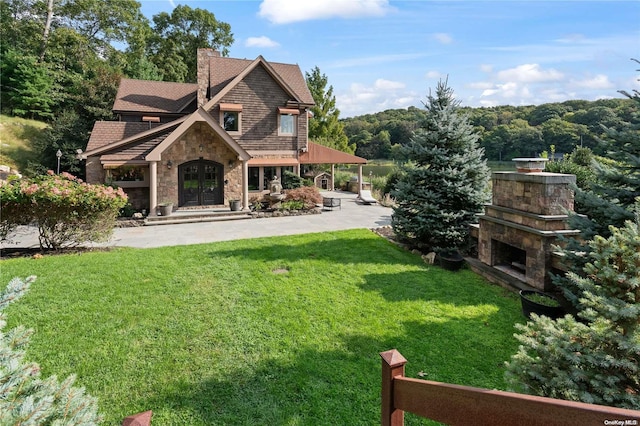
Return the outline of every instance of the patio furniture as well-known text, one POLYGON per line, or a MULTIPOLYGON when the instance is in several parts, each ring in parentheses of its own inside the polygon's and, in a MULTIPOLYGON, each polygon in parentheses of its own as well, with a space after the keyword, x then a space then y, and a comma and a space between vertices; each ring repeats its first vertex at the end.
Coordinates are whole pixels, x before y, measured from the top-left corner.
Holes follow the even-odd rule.
POLYGON ((377 201, 372 195, 370 190, 362 190, 361 189, 360 194, 357 198, 359 200, 364 204, 373 204, 377 203, 377 201))
POLYGON ((340 207, 341 210, 341 200, 340 198, 328 197, 323 197, 323 207, 326 208, 333 210, 334 207, 340 207))

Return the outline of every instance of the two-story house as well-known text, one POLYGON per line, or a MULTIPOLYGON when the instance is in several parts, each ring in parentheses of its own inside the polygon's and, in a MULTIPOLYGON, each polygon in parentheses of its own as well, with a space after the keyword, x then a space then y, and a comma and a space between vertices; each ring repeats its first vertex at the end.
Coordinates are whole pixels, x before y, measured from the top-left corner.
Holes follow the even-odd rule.
POLYGON ((311 143, 308 139, 309 108, 315 104, 298 65, 267 62, 261 55, 254 60, 227 58, 210 49, 198 49, 198 83, 191 84, 122 79, 112 108, 120 121, 96 121, 83 157, 86 161, 86 176, 89 183, 112 183, 125 189, 134 208, 155 212, 158 202, 170 202, 178 207, 226 205, 230 199, 241 199, 244 210, 249 207, 249 193, 264 191, 274 176, 281 178, 285 170, 299 174, 302 164, 346 164, 360 164, 360 182, 365 159, 311 143))

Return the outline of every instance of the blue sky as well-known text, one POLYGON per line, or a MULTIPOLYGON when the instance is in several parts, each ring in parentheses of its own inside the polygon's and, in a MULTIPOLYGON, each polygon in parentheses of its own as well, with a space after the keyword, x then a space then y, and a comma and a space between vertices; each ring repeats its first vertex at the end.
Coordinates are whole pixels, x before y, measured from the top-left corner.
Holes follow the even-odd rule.
POLYGON ((531 105, 575 99, 595 100, 602 98, 621 97, 616 90, 640 89, 638 65, 629 58, 640 59, 640 1, 463 1, 313 0, 249 0, 245 1, 213 0, 141 0, 142 11, 150 19, 159 12, 169 12, 178 4, 209 10, 218 20, 229 23, 236 42, 230 48, 230 57, 253 59, 260 55, 273 62, 297 63, 304 73, 318 66, 333 87, 342 118, 412 105, 421 107, 429 91, 440 79, 447 78, 462 106, 531 105))

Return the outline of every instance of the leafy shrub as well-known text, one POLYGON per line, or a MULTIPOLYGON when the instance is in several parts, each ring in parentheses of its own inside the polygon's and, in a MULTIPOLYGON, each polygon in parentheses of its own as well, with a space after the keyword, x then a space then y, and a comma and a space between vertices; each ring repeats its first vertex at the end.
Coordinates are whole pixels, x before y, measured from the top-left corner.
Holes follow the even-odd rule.
POLYGON ((254 195, 249 198, 249 203, 253 211, 258 211, 263 209, 265 205, 265 203, 269 203, 268 202, 263 194, 256 194, 258 195, 254 195))
POLYGON ((6 324, 6 316, 3 310, 12 302, 17 300, 24 295, 35 278, 31 276, 24 280, 14 278, 0 294, 0 355, 0 395, 0 425, 96 425, 102 420, 98 413, 97 399, 85 394, 84 388, 73 387, 75 377, 71 376, 59 384, 56 375, 45 379, 40 377, 40 368, 38 364, 24 361, 24 355, 33 331, 20 326, 6 332, 2 331, 6 324))
POLYGON ((348 183, 353 175, 353 173, 344 171, 340 171, 336 170, 334 173, 334 187, 338 189, 345 190, 349 189, 348 188, 348 183))
POLYGON ((284 201, 281 205, 280 210, 303 210, 304 208, 304 201, 300 200, 287 200, 289 201, 284 201))
POLYGON ((398 181, 404 177, 404 171, 399 168, 396 168, 387 176, 385 185, 382 191, 385 194, 390 194, 393 189, 398 181))
POLYGON ((545 169, 549 172, 571 174, 576 175, 576 185, 581 189, 589 189, 596 180, 596 173, 592 165, 594 157, 590 149, 577 147, 571 154, 565 154, 561 160, 557 161, 551 161, 547 163, 545 169))
POLYGON ((305 187, 298 188, 285 191, 286 195, 285 202, 292 201, 298 201, 302 202, 302 208, 307 209, 311 209, 315 208, 317 204, 322 204, 322 196, 321 196, 318 188, 314 186, 307 186, 305 187))
POLYGON ((288 171, 284 171, 282 177, 282 184, 284 189, 293 189, 302 187, 308 185, 308 181, 302 177, 292 172, 288 171))
POLYGON ((105 241, 109 239, 113 230, 119 211, 126 205, 127 197, 121 188, 115 189, 109 186, 88 184, 65 172, 59 175, 50 172, 46 175, 40 176, 30 179, 14 180, 0 187, 0 202, 3 211, 0 228, 3 239, 7 239, 17 225, 35 224, 38 228, 40 247, 58 249, 64 247, 76 246, 86 241, 105 241))
POLYGON ((387 176, 375 176, 375 175, 370 178, 372 188, 372 192, 374 190, 383 195, 383 191, 387 184, 387 176))

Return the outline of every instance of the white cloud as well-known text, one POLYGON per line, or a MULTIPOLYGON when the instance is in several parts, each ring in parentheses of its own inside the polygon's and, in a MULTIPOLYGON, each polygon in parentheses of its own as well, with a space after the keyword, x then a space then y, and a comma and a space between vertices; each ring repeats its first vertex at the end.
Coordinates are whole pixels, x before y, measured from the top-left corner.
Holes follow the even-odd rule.
POLYGON ((539 64, 525 64, 512 68, 497 72, 497 80, 510 82, 512 81, 524 83, 540 82, 561 80, 564 76, 562 73, 554 69, 544 70, 541 68, 539 64))
POLYGON ((402 82, 398 82, 382 79, 377 79, 374 84, 374 88, 378 90, 390 90, 401 89, 407 86, 403 83, 402 82))
POLYGON ((245 42, 245 47, 252 47, 269 48, 278 47, 279 43, 276 42, 265 36, 258 37, 249 37, 245 42))
POLYGON ((588 89, 610 89, 614 88, 614 83, 610 82, 607 76, 603 74, 599 74, 594 77, 590 78, 586 78, 582 80, 572 80, 569 84, 573 87, 588 89))
POLYGON ((442 44, 450 44, 454 41, 453 40, 452 36, 446 33, 435 33, 437 34, 433 34, 433 36, 436 40, 442 44))
POLYGON ((359 83, 352 83, 347 90, 341 92, 336 94, 336 102, 339 106, 342 118, 378 112, 388 109, 406 108, 410 106, 419 104, 420 96, 413 91, 406 89, 406 84, 402 82, 388 80, 379 78, 371 85, 366 85, 359 83))
POLYGON ((303 0, 299 1, 283 0, 263 0, 260 6, 258 15, 266 19, 275 24, 284 24, 312 20, 335 18, 379 17, 385 15, 392 9, 389 5, 387 0, 303 0))

